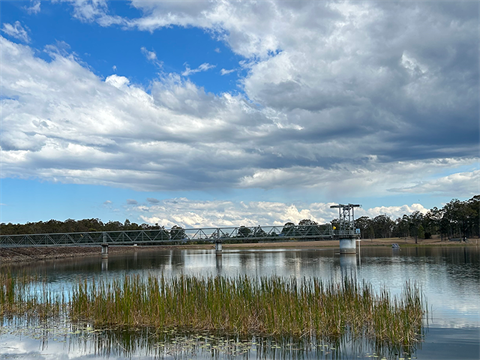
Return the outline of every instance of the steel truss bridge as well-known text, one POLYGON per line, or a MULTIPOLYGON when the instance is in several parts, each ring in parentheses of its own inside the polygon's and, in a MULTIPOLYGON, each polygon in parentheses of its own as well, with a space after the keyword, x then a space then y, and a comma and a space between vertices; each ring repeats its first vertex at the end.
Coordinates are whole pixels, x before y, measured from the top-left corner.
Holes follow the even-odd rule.
POLYGON ((0 235, 0 247, 62 246, 83 246, 109 244, 107 245, 161 244, 212 243, 236 243, 266 241, 318 240, 330 240, 350 235, 350 231, 334 231, 330 224, 325 225, 269 226, 245 227, 205 228, 187 229, 177 228, 167 229, 91 232, 58 233, 40 234, 5 235, 0 235))
POLYGON ((176 226, 169 230, 163 228, 121 231, 85 232, 38 234, 0 235, 0 247, 70 246, 117 245, 149 244, 147 245, 163 244, 210 243, 220 244, 225 243, 243 243, 265 241, 321 240, 344 239, 353 239, 357 237, 354 225, 354 208, 361 205, 347 204, 338 204, 330 207, 339 209, 338 230, 330 224, 295 225, 289 222, 283 226, 229 227, 184 229, 176 226))

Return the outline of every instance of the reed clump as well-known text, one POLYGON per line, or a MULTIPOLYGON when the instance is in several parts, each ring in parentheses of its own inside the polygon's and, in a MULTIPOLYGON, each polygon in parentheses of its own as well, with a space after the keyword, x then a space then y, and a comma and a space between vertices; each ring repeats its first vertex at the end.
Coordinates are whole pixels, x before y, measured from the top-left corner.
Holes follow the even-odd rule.
POLYGON ((45 319, 53 316, 57 316, 66 309, 66 305, 64 296, 55 295, 49 290, 45 281, 39 281, 38 277, 24 274, 14 276, 10 271, 0 273, 0 319, 6 317, 45 319))
POLYGON ((279 277, 269 277, 257 279, 241 276, 233 278, 220 276, 206 277, 183 276, 171 278, 150 276, 146 278, 135 276, 127 276, 121 279, 108 282, 96 282, 78 281, 70 296, 69 313, 71 320, 92 322, 95 326, 108 327, 149 327, 195 331, 211 331, 243 335, 252 334, 271 336, 293 336, 340 337, 346 333, 390 344, 406 345, 419 340, 422 327, 422 320, 427 307, 420 290, 415 284, 407 283, 401 296, 393 297, 385 290, 375 294, 370 284, 345 277, 341 283, 323 281, 319 279, 287 279, 279 277))

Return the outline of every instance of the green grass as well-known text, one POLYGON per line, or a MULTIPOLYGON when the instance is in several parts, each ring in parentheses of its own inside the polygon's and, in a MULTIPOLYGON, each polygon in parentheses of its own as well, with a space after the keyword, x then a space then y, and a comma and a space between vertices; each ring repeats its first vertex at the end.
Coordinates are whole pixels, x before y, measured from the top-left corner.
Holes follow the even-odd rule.
POLYGON ((393 298, 386 289, 376 293, 370 284, 345 277, 341 282, 325 281, 318 279, 287 279, 279 277, 251 278, 246 276, 230 277, 205 277, 183 276, 170 278, 151 276, 145 278, 130 276, 111 281, 78 280, 69 294, 54 295, 45 282, 24 275, 15 277, 8 273, 1 273, 0 278, 0 319, 11 317, 40 320, 62 315, 72 322, 88 322, 99 328, 141 328, 172 329, 189 332, 211 332, 227 334, 302 338, 306 337, 329 338, 341 338, 345 335, 372 340, 378 343, 400 346, 408 346, 420 340, 422 323, 427 307, 421 291, 416 284, 406 283, 402 295, 393 298))
POLYGON ((245 277, 213 277, 201 278, 189 276, 168 279, 151 276, 144 280, 137 276, 106 283, 95 283, 79 282, 73 292, 70 313, 72 320, 92 322, 97 327, 140 327, 173 328, 195 331, 211 331, 243 335, 254 334, 265 336, 322 336, 337 337, 349 333, 393 344, 407 344, 418 340, 426 305, 418 286, 406 283, 404 292, 400 297, 392 298, 386 290, 376 294, 370 285, 364 282, 360 284, 351 279, 345 278, 342 283, 324 282, 318 279, 304 279, 300 281, 275 277, 256 279, 245 277))
POLYGON ((38 276, 31 276, 23 274, 14 277, 10 271, 0 273, 0 320, 5 317, 21 317, 34 318, 43 320, 53 316, 56 316, 66 309, 66 304, 63 295, 59 296, 54 296, 44 281, 39 281, 38 276))

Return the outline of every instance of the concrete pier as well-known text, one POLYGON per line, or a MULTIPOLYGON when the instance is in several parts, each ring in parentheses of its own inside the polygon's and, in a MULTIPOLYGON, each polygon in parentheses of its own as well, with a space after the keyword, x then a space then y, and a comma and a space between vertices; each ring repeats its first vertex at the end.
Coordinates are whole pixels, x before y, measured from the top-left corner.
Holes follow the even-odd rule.
POLYGON ((222 254, 222 243, 220 242, 216 242, 215 245, 216 255, 217 255, 221 256, 222 254))
POLYGON ((356 238, 347 238, 345 239, 341 239, 339 240, 340 244, 340 254, 356 254, 356 238))
POLYGON ((108 258, 108 249, 109 245, 106 243, 102 243, 102 258, 104 259, 108 258))

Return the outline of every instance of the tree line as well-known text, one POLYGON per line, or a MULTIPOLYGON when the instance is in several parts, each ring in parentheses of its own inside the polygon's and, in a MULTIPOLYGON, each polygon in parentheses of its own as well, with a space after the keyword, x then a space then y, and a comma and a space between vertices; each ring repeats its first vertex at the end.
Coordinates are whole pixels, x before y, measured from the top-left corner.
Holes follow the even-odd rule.
MULTIPOLYGON (((355 220, 355 226, 360 229, 362 239, 401 237, 413 237, 417 240, 430 238, 434 235, 440 235, 442 239, 447 238, 455 238, 479 236, 480 226, 479 222, 480 216, 480 195, 477 195, 466 201, 454 199, 441 208, 434 207, 425 214, 416 211, 411 214, 406 214, 394 220, 386 215, 380 215, 373 218, 363 216, 355 220)), ((0 223, 0 235, 27 234, 87 232, 104 231, 149 230, 160 230, 164 233, 166 238, 182 238, 184 234, 184 229, 176 225, 169 230, 159 225, 141 224, 134 223, 127 219, 124 223, 117 221, 111 221, 104 223, 97 218, 78 220, 68 219, 64 221, 52 220, 47 221, 31 222, 24 224, 0 223)), ((297 225, 290 222, 285 224, 281 234, 291 235, 296 228, 300 231, 305 227, 318 224, 312 220, 304 219, 297 225)), ((239 235, 247 237, 252 230, 243 226, 239 230, 239 235)), ((259 237, 264 236, 263 230, 259 228, 254 236, 259 237)), ((325 231, 324 225, 318 225, 320 231, 325 231)), ((339 221, 335 219, 331 223, 334 227, 339 221)))
POLYGON ((435 235, 439 235, 442 240, 449 238, 466 238, 475 236, 479 236, 480 226, 479 222, 480 216, 480 195, 476 195, 470 199, 465 201, 454 199, 441 208, 435 207, 429 210, 426 214, 416 211, 408 215, 406 214, 394 220, 386 215, 380 215, 373 218, 363 216, 355 220, 355 226, 361 230, 361 237, 365 239, 400 237, 412 237, 416 239, 428 239, 435 235))

